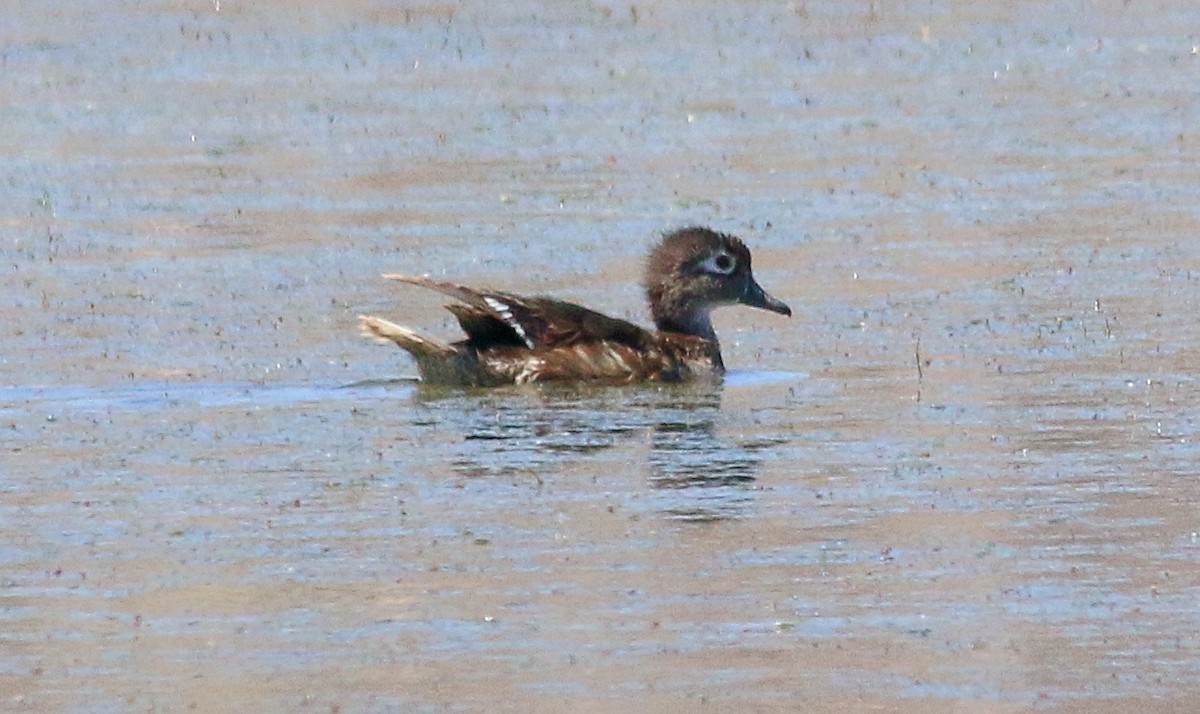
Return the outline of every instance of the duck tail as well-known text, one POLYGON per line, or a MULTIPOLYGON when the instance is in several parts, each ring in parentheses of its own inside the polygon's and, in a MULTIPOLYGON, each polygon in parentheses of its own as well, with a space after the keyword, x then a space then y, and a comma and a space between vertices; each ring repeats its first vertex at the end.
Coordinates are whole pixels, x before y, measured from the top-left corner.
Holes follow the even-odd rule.
POLYGON ((424 336, 408 328, 377 317, 359 315, 363 335, 383 341, 393 342, 413 355, 420 362, 425 358, 448 358, 457 354, 457 348, 432 338, 424 336))

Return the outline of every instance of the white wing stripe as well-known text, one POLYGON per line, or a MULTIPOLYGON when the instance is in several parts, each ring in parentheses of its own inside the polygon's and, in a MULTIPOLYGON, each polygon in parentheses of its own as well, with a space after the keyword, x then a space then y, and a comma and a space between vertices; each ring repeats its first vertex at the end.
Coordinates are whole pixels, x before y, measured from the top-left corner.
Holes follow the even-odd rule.
POLYGON ((529 349, 533 349, 534 345, 524 329, 516 320, 512 314, 510 306, 502 301, 490 296, 484 296, 484 300, 489 307, 495 312, 498 317, 512 328, 518 335, 529 349))

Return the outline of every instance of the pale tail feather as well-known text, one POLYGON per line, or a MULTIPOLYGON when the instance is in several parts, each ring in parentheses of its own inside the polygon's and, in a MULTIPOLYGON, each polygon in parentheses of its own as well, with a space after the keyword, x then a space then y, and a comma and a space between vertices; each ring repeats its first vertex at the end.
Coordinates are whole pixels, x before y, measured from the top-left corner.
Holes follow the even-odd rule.
POLYGON ((363 334, 385 341, 390 341, 411 353, 420 361, 424 358, 450 358, 458 352, 453 346, 429 337, 424 336, 408 328, 377 317, 359 315, 363 334))

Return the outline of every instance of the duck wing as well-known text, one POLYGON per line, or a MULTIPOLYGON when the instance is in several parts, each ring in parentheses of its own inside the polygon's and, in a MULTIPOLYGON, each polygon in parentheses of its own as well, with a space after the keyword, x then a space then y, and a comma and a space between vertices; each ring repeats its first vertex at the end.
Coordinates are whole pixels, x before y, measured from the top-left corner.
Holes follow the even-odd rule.
POLYGON ((426 288, 459 300, 462 305, 448 305, 447 309, 455 315, 473 347, 480 350, 496 347, 524 347, 530 349, 562 347, 591 342, 612 342, 638 349, 647 349, 655 344, 655 336, 645 329, 627 321, 611 317, 575 304, 545 297, 525 297, 506 292, 472 288, 454 283, 434 280, 427 277, 386 274, 382 277, 426 288))

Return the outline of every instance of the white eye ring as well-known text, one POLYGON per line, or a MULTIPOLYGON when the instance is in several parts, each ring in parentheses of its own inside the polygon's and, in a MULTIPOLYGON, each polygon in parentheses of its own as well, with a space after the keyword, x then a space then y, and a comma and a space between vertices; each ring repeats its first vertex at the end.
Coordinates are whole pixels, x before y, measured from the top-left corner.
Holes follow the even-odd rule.
POLYGON ((737 269, 737 261, 736 257, 726 252, 722 251, 714 254, 706 259, 700 266, 702 270, 709 273, 719 275, 730 275, 737 269))

